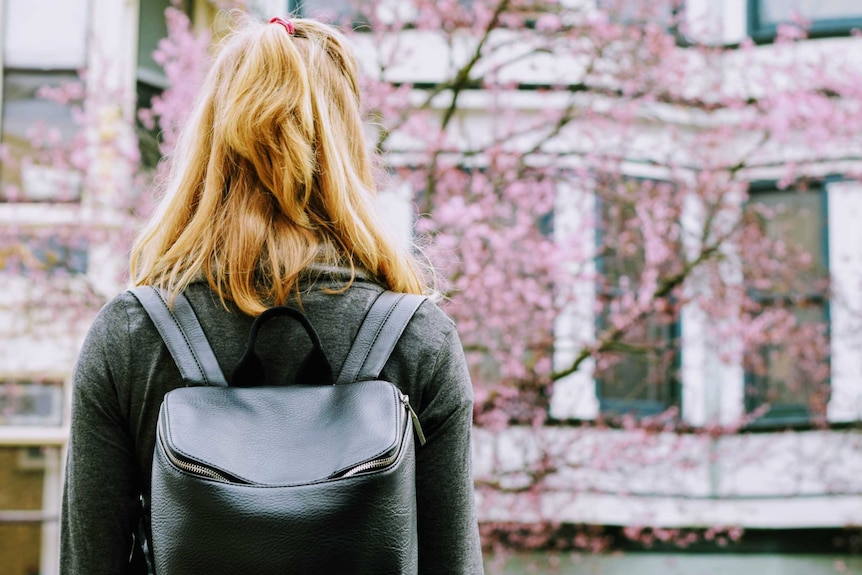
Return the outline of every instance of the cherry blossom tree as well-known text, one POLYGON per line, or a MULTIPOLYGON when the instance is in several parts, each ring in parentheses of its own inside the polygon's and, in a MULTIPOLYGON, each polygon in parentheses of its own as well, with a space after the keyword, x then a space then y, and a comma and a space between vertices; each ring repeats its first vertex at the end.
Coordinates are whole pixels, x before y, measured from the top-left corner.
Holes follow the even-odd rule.
MULTIPOLYGON (((608 9, 572 8, 555 1, 498 0, 438 3, 418 0, 401 20, 383 2, 357 4, 359 20, 370 24, 357 35, 373 38, 375 65, 368 83, 369 114, 379 126, 377 146, 384 157, 408 156, 407 165, 393 168, 418 191, 418 231, 441 278, 450 313, 456 317, 474 369, 480 423, 542 420, 551 383, 580 369, 588 359, 610 374, 622 355, 648 355, 659 380, 672 370, 672 341, 650 341, 649 331, 677 322, 683 307, 697 305, 729 345, 725 355, 742 354, 749 369, 757 371, 763 356, 742 351, 778 345, 805 359, 796 376, 820 383, 826 379, 824 325, 798 323, 789 309, 762 294, 780 289, 784 295, 812 292, 829 292, 828 277, 816 275, 811 254, 767 233, 776 208, 745 204, 755 169, 781 164, 779 188, 804 186, 817 162, 852 159, 859 132, 858 82, 848 63, 826 56, 804 59, 796 52, 805 30, 797 25, 781 27, 769 58, 747 41, 738 49, 696 43, 686 34, 689 23, 673 2, 606 2, 608 9), (553 324, 586 282, 595 286, 598 333, 579 342, 578 351, 568 365, 552 366, 553 324), (414 57, 406 38, 434 34, 448 65, 431 83, 415 87, 398 78, 398 65, 414 57), (538 110, 521 114, 515 101, 527 90, 543 101, 538 110), (493 121, 470 123, 471 99, 480 98, 493 121), (573 210, 582 212, 575 229, 564 220, 573 210), (799 161, 784 158, 787 149, 799 156, 799 161), (530 84, 530 74, 547 84, 530 84)), ((822 413, 822 396, 812 401, 822 413)))
MULTIPOLYGON (((456 319, 472 371, 476 397, 475 423, 486 430, 548 429, 549 404, 555 383, 583 370, 623 394, 680 380, 678 323, 685 310, 697 310, 723 361, 741 363, 752 378, 768 377, 770 366, 786 366, 783 385, 805 394, 814 422, 824 425, 829 375, 829 333, 817 303, 842 296, 808 248, 788 233, 787 206, 752 200, 751 183, 767 172, 780 189, 806 190, 837 170, 847 179, 857 178, 862 120, 862 82, 851 61, 820 50, 799 50, 805 38, 805 22, 780 27, 773 45, 764 48, 747 41, 732 47, 700 40, 679 2, 599 2, 599 7, 559 0, 373 1, 357 2, 344 27, 353 37, 366 72, 365 99, 371 141, 387 171, 383 188, 402 182, 414 191, 416 244, 434 269, 445 309, 456 319), (561 317, 589 329, 561 329, 561 317), (416 66, 430 65, 428 74, 416 74, 416 66)), ((196 35, 181 10, 167 10, 168 34, 155 53, 171 86, 138 116, 144 128, 160 133, 160 152, 168 153, 208 62, 208 37, 196 35)), ((514 494, 528 505, 548 489, 577 489, 577 467, 568 444, 551 435, 531 434, 528 455, 478 474, 477 485, 486 503, 514 494)), ((665 401, 666 411, 643 418, 621 410, 595 422, 569 422, 589 442, 589 430, 614 426, 634 432, 585 456, 594 464, 688 465, 682 455, 657 462, 643 460, 643 448, 664 432, 688 431, 676 401, 665 401)), ((592 527, 567 533, 554 518, 520 524, 489 521, 482 526, 488 546, 608 548, 608 532, 592 527)), ((646 524, 629 526, 618 535, 643 542, 672 541, 684 547, 699 539, 733 541, 741 536, 737 526, 715 526, 704 531, 657 528, 646 524)), ((712 421, 675 441, 699 449, 719 434, 732 433, 770 410, 769 396, 756 398, 748 415, 730 425, 712 421)), ((132 222, 146 213, 153 177, 127 149, 121 156, 135 166, 138 193, 113 198, 132 222)), ((74 164, 87 177, 91 164, 71 147, 45 162, 74 164)), ((100 120, 83 106, 80 118, 85 129, 100 120)), ((45 96, 81 98, 74 92, 45 96)))
MULTIPOLYGON (((842 297, 808 245, 796 240, 786 213, 795 207, 756 200, 750 184, 770 172, 778 190, 793 189, 800 195, 837 169, 847 179, 856 179, 861 121, 858 62, 814 49, 803 50, 804 21, 779 27, 773 46, 760 49, 748 40, 732 47, 698 41, 680 2, 600 2, 601 9, 545 0, 477 0, 468 3, 415 1, 395 12, 386 1, 356 4, 357 42, 369 47, 368 113, 377 127, 377 149, 395 174, 416 190, 418 238, 438 273, 447 311, 455 317, 472 367, 478 425, 495 431, 524 424, 543 429, 553 384, 582 369, 623 393, 680 380, 678 323, 685 310, 696 310, 724 362, 742 364, 751 381, 768 379, 777 366, 784 390, 803 398, 814 424, 825 425, 829 375, 829 336, 821 302, 842 297), (561 315, 592 327, 572 337, 569 359, 554 362, 561 315), (435 70, 411 85, 409 62, 435 70), (432 46, 440 67, 412 46, 432 46)), ((523 445, 522 465, 500 462, 476 480, 487 504, 495 494, 518 494, 517 506, 534 498, 538 510, 543 491, 578 490, 569 445, 536 432, 523 445)), ((623 411, 582 428, 615 424, 636 432, 604 447, 610 458, 647 468, 642 451, 659 433, 687 429, 673 401, 665 412, 644 419, 623 411)), ((487 541, 546 548, 559 541, 559 525, 527 511, 532 526, 485 523, 487 541)), ((632 526, 620 534, 648 544, 667 540, 686 547, 697 540, 734 541, 741 536, 737 526, 715 526, 703 531, 632 526)), ((771 411, 770 394, 748 399, 749 413, 730 424, 713 421, 694 431, 696 450, 708 450, 711 438, 736 431, 771 411)), ((588 530, 564 539, 576 548, 601 549, 609 540, 588 530)), ((619 465, 621 475, 633 466, 619 465)))

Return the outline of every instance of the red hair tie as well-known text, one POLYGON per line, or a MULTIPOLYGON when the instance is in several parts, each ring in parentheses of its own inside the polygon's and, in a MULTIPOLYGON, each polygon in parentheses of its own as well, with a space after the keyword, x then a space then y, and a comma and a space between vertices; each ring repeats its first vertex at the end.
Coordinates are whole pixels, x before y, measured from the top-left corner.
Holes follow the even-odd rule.
POLYGON ((295 31, 293 24, 289 21, 279 17, 274 17, 269 20, 269 23, 276 23, 281 25, 285 28, 289 35, 294 35, 295 31))

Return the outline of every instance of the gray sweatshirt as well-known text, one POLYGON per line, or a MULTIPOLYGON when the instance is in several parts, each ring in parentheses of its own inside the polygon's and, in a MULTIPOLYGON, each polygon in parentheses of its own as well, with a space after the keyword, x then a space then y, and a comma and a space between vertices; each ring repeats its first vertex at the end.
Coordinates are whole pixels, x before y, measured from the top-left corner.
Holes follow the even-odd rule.
MULTIPOLYGON (((68 575, 146 573, 140 561, 129 562, 138 523, 140 493, 149 499, 156 421, 163 394, 183 385, 175 364, 143 308, 131 294, 123 293, 107 304, 97 316, 87 336, 74 372, 72 416, 61 525, 61 573, 68 575)), ((420 573, 475 574, 483 572, 473 496, 470 451, 473 393, 463 351, 453 322, 432 302, 423 302, 402 336, 381 376, 408 394, 428 441, 416 450, 416 470, 420 573)), ((333 269, 315 272, 301 283, 301 306, 317 330, 334 371, 338 373, 367 309, 382 288, 360 274, 353 286, 343 293, 326 293, 345 284, 347 270, 333 269)), ((204 282, 191 285, 186 292, 224 373, 230 374, 244 351, 252 319, 228 303, 228 311, 204 282)), ((271 322, 260 336, 257 349, 268 370, 270 381, 289 383, 310 346, 301 327, 290 321, 271 322)))

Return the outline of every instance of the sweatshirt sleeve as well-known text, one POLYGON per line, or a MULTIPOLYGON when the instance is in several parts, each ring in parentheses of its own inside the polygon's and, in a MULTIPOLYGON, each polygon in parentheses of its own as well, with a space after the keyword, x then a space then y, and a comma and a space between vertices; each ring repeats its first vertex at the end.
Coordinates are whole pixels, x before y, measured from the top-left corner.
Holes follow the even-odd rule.
POLYGON ((474 499, 474 486, 471 462, 471 441, 473 398, 472 386, 462 346, 456 330, 453 325, 437 355, 430 383, 423 394, 420 416, 427 441, 424 446, 417 445, 417 490, 420 574, 473 575, 483 573, 483 569, 474 499))
POLYGON ((103 308, 90 328, 74 371, 72 383, 72 415, 66 467, 61 524, 61 574, 66 575, 123 574, 133 572, 128 563, 133 542, 132 534, 137 526, 139 501, 134 446, 118 395, 118 385, 129 385, 129 371, 130 343, 127 314, 119 298, 103 308))

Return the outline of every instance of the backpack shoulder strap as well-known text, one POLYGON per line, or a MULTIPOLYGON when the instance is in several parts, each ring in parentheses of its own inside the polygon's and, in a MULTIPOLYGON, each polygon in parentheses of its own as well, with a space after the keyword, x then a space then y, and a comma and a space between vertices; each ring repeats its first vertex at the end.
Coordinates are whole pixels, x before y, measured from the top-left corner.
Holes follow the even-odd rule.
POLYGON ((166 345, 184 380, 191 383, 220 386, 228 385, 214 354, 189 301, 182 293, 177 295, 171 308, 160 290, 152 286, 138 286, 129 290, 139 301, 149 316, 166 345))
POLYGON ((362 323, 336 382, 338 384, 344 384, 356 381, 377 379, 404 330, 417 309, 428 297, 419 295, 398 293, 384 290, 375 300, 362 323))

